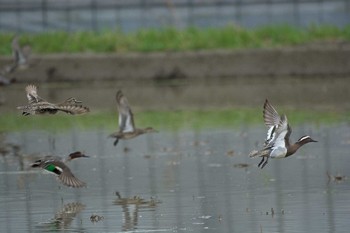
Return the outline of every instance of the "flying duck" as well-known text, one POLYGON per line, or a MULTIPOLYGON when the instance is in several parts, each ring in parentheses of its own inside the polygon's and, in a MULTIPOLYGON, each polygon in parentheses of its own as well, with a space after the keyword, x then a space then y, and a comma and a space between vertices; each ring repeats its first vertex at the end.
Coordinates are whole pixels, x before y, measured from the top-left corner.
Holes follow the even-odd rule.
POLYGON ((74 159, 84 157, 89 157, 84 154, 78 151, 73 153, 69 154, 67 158, 63 159, 61 157, 55 156, 45 156, 45 157, 35 161, 32 165, 30 166, 34 168, 39 167, 53 174, 57 175, 58 180, 65 185, 69 187, 79 188, 87 186, 86 185, 86 183, 80 180, 74 176, 70 169, 65 163, 74 159))
POLYGON ((258 165, 262 169, 268 162, 268 158, 284 158, 292 155, 302 146, 310 142, 318 142, 307 135, 303 136, 296 142, 292 144, 290 142, 290 137, 292 130, 288 122, 287 116, 285 115, 280 116, 275 109, 269 102, 266 98, 264 105, 263 116, 265 124, 268 128, 267 137, 265 141, 263 149, 258 151, 255 150, 250 153, 250 157, 263 157, 258 165))
POLYGON ((133 114, 132 112, 127 99, 123 94, 121 90, 119 90, 116 95, 117 109, 118 107, 119 117, 119 131, 116 132, 111 134, 110 137, 115 138, 114 145, 115 146, 116 146, 119 140, 122 139, 124 140, 133 138, 146 133, 159 132, 151 127, 143 128, 144 129, 136 128, 135 127, 133 114))
POLYGON ((38 96, 37 91, 37 87, 34 85, 29 85, 25 87, 27 97, 29 104, 24 106, 17 107, 17 109, 22 110, 22 115, 32 115, 49 113, 50 114, 55 114, 60 111, 70 114, 81 114, 89 112, 89 108, 81 105, 81 101, 79 101, 74 98, 69 98, 63 102, 56 104, 50 103, 38 96))

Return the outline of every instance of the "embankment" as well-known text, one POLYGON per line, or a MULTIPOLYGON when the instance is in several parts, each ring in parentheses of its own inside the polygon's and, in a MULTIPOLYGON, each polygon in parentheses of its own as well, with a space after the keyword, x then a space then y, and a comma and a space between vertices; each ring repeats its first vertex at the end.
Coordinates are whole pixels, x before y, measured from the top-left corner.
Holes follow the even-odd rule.
MULTIPOLYGON (((30 69, 21 70, 13 74, 18 82, 39 81, 58 81, 111 80, 115 79, 122 80, 157 79, 188 78, 205 78, 214 79, 218 77, 267 76, 329 76, 334 75, 350 76, 350 45, 338 45, 331 46, 314 46, 286 48, 237 50, 219 50, 183 52, 143 53, 111 54, 65 54, 43 55, 32 55, 30 61, 31 65, 30 69)), ((0 57, 0 67, 11 63, 11 57, 0 57)))

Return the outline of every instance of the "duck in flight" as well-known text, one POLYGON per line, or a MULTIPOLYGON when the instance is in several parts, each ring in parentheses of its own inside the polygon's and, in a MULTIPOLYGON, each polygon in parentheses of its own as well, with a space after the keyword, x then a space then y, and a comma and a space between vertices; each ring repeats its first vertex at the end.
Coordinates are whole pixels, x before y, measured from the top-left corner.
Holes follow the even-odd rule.
POLYGON ((36 168, 41 168, 57 176, 58 180, 63 184, 69 187, 79 188, 87 186, 86 185, 86 183, 80 180, 74 176, 70 169, 65 163, 74 159, 84 157, 89 157, 84 154, 78 151, 70 154, 69 154, 67 158, 63 159, 61 157, 55 156, 45 156, 45 157, 35 161, 31 166, 31 167, 36 168))
POLYGON ((7 75, 17 70, 17 68, 24 69, 28 68, 28 59, 30 48, 29 46, 24 47, 26 48, 21 48, 18 42, 18 36, 15 36, 12 41, 11 44, 13 57, 13 61, 11 65, 7 65, 0 70, 0 85, 8 85, 16 81, 16 79, 12 77, 13 78, 7 78, 7 75))
POLYGON ((16 35, 13 39, 11 43, 12 52, 13 58, 13 63, 10 65, 8 65, 4 68, 3 73, 4 74, 12 73, 16 71, 18 69, 25 69, 29 67, 29 63, 28 61, 31 50, 30 46, 26 45, 28 46, 21 47, 18 41, 19 37, 16 35))
POLYGON ((130 107, 127 99, 123 94, 121 90, 119 90, 116 95, 117 109, 118 107, 119 117, 119 131, 116 132, 111 134, 110 137, 115 138, 114 145, 115 146, 116 146, 119 140, 122 139, 124 140, 133 138, 146 133, 159 132, 151 127, 143 128, 143 129, 135 127, 133 114, 130 107))
POLYGON ((50 103, 38 96, 37 91, 37 87, 34 85, 29 85, 25 88, 27 97, 29 104, 24 106, 17 107, 17 109, 22 110, 22 115, 32 115, 49 113, 50 114, 55 114, 59 111, 65 112, 65 113, 74 115, 75 114, 81 114, 89 112, 89 108, 81 105, 81 101, 79 101, 74 98, 69 98, 63 102, 56 104, 50 103))
POLYGON ((268 128, 267 137, 265 141, 263 149, 258 151, 255 150, 250 153, 250 157, 263 157, 257 167, 263 168, 268 162, 268 158, 284 158, 292 155, 302 146, 310 142, 318 142, 307 135, 303 136, 296 142, 292 144, 290 142, 290 137, 292 130, 288 122, 286 115, 280 116, 274 108, 266 98, 264 105, 263 116, 265 124, 268 128))

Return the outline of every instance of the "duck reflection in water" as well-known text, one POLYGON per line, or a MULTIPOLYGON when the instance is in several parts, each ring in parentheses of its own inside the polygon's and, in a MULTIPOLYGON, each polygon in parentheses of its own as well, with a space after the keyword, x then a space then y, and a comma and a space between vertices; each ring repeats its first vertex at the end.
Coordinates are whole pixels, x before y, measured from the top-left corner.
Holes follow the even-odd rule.
POLYGON ((161 203, 159 200, 152 198, 151 197, 148 201, 138 196, 134 196, 129 198, 123 198, 120 194, 119 192, 116 192, 117 199, 113 202, 113 204, 118 205, 122 207, 123 215, 123 222, 122 231, 129 231, 137 229, 139 212, 140 209, 147 209, 151 211, 153 211, 157 206, 157 205, 161 203))
POLYGON ((53 218, 46 222, 39 223, 39 224, 38 228, 42 228, 46 229, 50 231, 60 230, 64 230, 69 229, 71 224, 76 217, 81 211, 85 209, 85 205, 81 203, 77 202, 74 202, 66 204, 58 211, 57 211, 53 218))
POLYGON ((10 161, 12 159, 18 160, 19 165, 19 169, 20 171, 24 171, 24 154, 20 152, 21 150, 21 149, 20 145, 12 143, 13 142, 6 142, 6 134, 2 132, 0 132, 0 156, 6 156, 10 157, 10 161))

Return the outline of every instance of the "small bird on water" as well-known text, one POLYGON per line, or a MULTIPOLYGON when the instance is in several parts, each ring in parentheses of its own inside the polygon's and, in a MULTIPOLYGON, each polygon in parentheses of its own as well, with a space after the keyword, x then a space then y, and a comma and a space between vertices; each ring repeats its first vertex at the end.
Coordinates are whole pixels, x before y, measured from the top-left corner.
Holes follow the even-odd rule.
POLYGON ((56 156, 45 156, 45 157, 35 161, 31 166, 31 167, 35 168, 39 167, 51 173, 56 175, 59 181, 65 185, 69 187, 78 188, 85 187, 86 183, 80 180, 74 176, 70 169, 65 163, 74 159, 84 157, 89 157, 84 154, 78 151, 77 152, 70 153, 66 159, 56 156))
POLYGON ((82 102, 77 100, 74 98, 69 98, 63 102, 56 104, 50 103, 38 96, 37 91, 37 87, 31 84, 25 87, 27 97, 29 104, 24 106, 17 107, 17 109, 22 110, 22 115, 33 115, 49 113, 50 114, 55 114, 59 111, 65 112, 65 113, 74 115, 75 114, 81 114, 89 112, 89 108, 81 105, 82 102))
POLYGON ((263 116, 265 124, 268 128, 267 137, 264 144, 264 149, 257 151, 255 150, 250 153, 250 157, 263 157, 257 167, 263 168, 268 162, 268 158, 284 158, 292 155, 302 146, 310 142, 318 142, 307 135, 303 136, 296 142, 292 144, 290 142, 290 137, 292 130, 288 122, 286 115, 280 116, 274 108, 266 98, 264 105, 263 116))
POLYGON ((124 140, 133 138, 146 133, 159 132, 151 127, 148 127, 143 129, 135 128, 133 113, 132 112, 127 99, 123 94, 121 90, 119 90, 116 95, 117 106, 119 113, 119 131, 116 132, 111 134, 110 137, 115 138, 114 145, 115 146, 116 146, 119 140, 122 139, 124 140))

